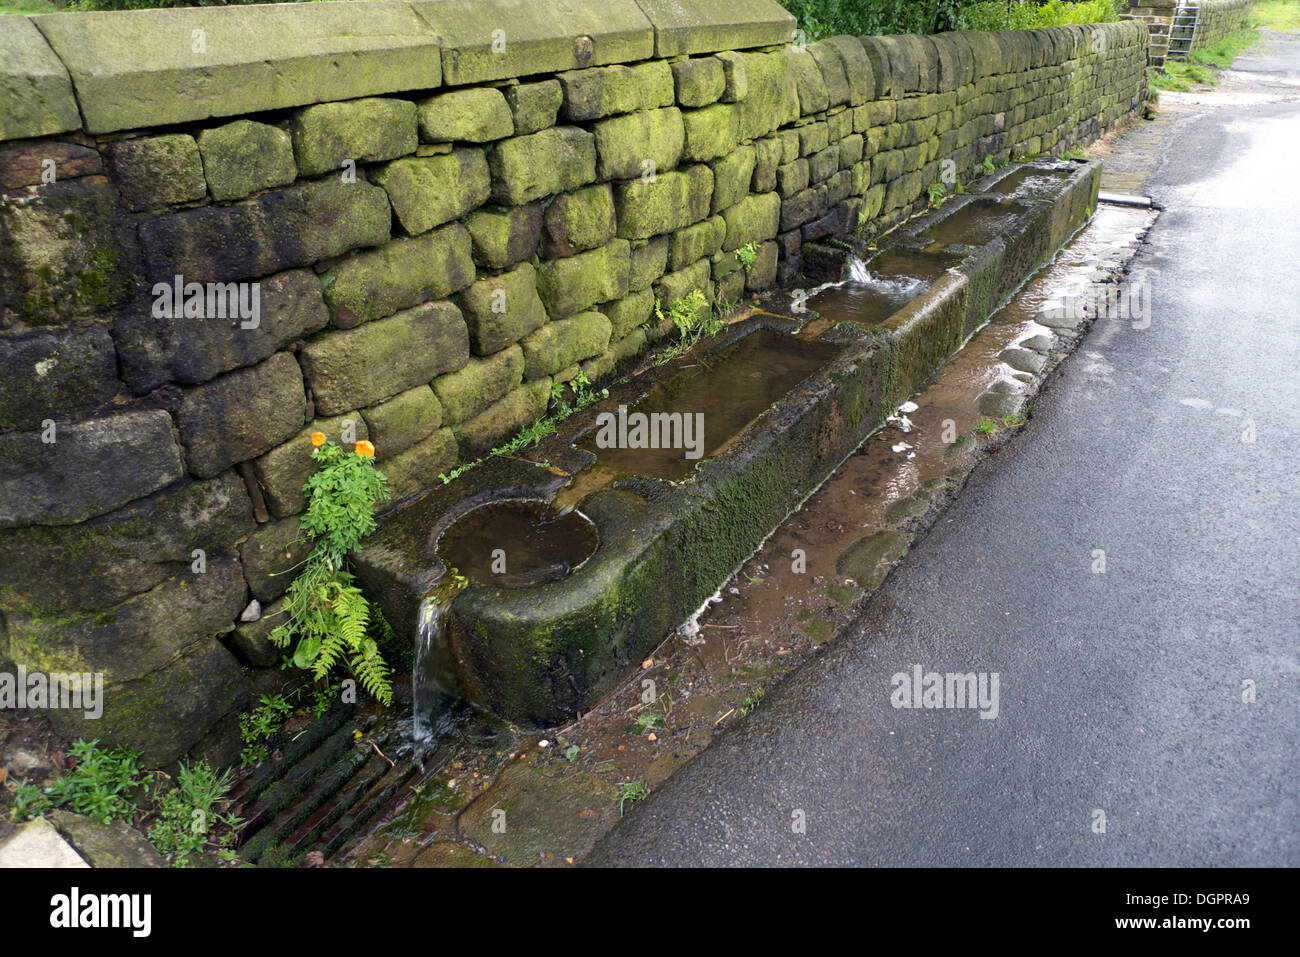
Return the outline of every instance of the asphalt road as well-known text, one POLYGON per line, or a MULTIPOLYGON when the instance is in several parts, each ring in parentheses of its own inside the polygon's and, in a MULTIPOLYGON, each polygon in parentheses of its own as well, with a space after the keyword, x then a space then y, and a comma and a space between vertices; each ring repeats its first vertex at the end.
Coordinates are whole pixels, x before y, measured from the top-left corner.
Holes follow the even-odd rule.
MULTIPOLYGON (((1134 280, 1149 282, 1154 304, 1150 328, 1099 320, 1036 406, 1028 428, 979 468, 957 502, 887 581, 863 619, 625 818, 585 862, 589 865, 1300 865, 1300 422, 1300 103, 1224 107, 1180 123, 1147 188, 1166 208, 1134 265, 1134 280), (920 665, 925 671, 998 673, 997 718, 969 709, 904 709, 891 706, 892 676, 920 665), (1105 552, 1105 573, 1095 572, 1095 549, 1105 552)), ((1280 84, 1300 81, 1300 42, 1238 66, 1288 72, 1280 84)))

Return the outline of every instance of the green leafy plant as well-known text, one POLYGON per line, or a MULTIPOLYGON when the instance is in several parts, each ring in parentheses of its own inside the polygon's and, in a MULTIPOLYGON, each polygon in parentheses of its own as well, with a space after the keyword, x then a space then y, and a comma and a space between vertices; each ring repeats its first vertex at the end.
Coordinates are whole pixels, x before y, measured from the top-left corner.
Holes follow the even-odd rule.
POLYGON ((191 766, 183 762, 180 767, 175 787, 156 796, 156 818, 148 831, 148 837, 157 849, 178 864, 185 864, 190 856, 209 845, 215 850, 230 849, 242 820, 228 812, 229 803, 227 796, 232 784, 229 768, 218 775, 204 759, 191 766))
POLYGON ((265 743, 279 728, 293 711, 293 706, 281 695, 261 695, 259 706, 241 715, 239 719, 240 734, 244 747, 241 753, 241 767, 250 767, 265 760, 269 756, 265 743))
POLYGON ((41 815, 51 808, 64 808, 89 817, 101 825, 132 818, 137 810, 133 802, 133 794, 143 785, 137 752, 127 749, 100 748, 98 739, 88 741, 78 738, 67 751, 73 766, 44 790, 25 781, 16 782, 11 792, 15 802, 14 814, 19 820, 41 815))
POLYGON ((663 717, 656 713, 647 711, 638 715, 631 726, 627 730, 629 734, 643 736, 655 729, 661 729, 665 726, 663 717))
POLYGON ((11 788, 11 796, 14 802, 13 817, 18 820, 24 820, 42 815, 52 806, 48 795, 43 789, 24 780, 14 782, 11 788))
POLYGON ((996 167, 991 156, 986 156, 983 161, 982 166, 983 172, 987 175, 991 175, 996 171, 996 167))
POLYGON ((945 186, 940 183, 935 183, 928 187, 927 192, 929 207, 940 207, 947 198, 947 191, 945 186))
POLYGON ((540 417, 522 429, 508 442, 491 450, 493 455, 511 455, 538 444, 545 438, 555 433, 562 422, 577 412, 608 396, 608 389, 594 390, 586 372, 580 370, 569 383, 552 384, 552 397, 555 403, 555 410, 548 415, 540 417), (571 405, 564 397, 566 386, 573 400, 571 405))
POLYGON ((462 461, 453 469, 447 473, 439 473, 438 477, 444 484, 448 484, 452 481, 469 471, 481 463, 483 459, 479 459, 471 461, 462 461))
POLYGON ((620 816, 624 815, 626 807, 630 806, 636 802, 642 800, 649 795, 650 789, 643 781, 621 782, 618 786, 617 800, 620 816))
POLYGON ((759 244, 755 241, 751 241, 736 249, 735 253, 743 268, 748 272, 752 267, 756 261, 759 244))
POLYGON ((748 696, 738 708, 739 712, 742 716, 747 716, 755 709, 765 696, 765 690, 759 689, 748 696))
MULTIPOLYGON (((710 313, 709 304, 706 296, 701 290, 696 289, 669 305, 668 315, 680 336, 688 336, 705 322, 710 313)), ((661 305, 656 302, 655 313, 658 322, 662 323, 665 318, 661 305)))
POLYGON ((386 705, 392 701, 391 673, 372 634, 380 626, 347 566, 348 555, 375 528, 374 506, 389 497, 386 477, 373 464, 374 447, 368 442, 356 442, 356 452, 351 454, 319 433, 312 433, 317 470, 304 485, 309 505, 300 523, 300 532, 314 541, 314 547, 287 592, 284 608, 288 620, 271 631, 268 637, 277 646, 286 647, 296 639, 292 662, 322 680, 340 663, 346 665, 365 691, 386 705))
POLYGON ((661 324, 669 317, 679 334, 679 340, 655 356, 654 366, 661 366, 689 349, 701 339, 720 331, 727 323, 710 308, 707 297, 698 289, 672 303, 666 318, 661 304, 655 303, 655 322, 661 324))
POLYGON ((988 418, 982 418, 977 427, 978 431, 987 436, 992 434, 998 430, 998 424, 995 420, 988 418))

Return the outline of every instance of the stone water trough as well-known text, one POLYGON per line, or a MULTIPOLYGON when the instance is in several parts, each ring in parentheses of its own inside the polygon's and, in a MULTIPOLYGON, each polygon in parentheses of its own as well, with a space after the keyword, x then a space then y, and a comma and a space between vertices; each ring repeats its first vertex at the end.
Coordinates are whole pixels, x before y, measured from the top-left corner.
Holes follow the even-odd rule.
POLYGON ((438 626, 419 666, 447 691, 512 722, 543 728, 565 722, 612 690, 672 631, 690 618, 779 524, 958 349, 1092 215, 1100 178, 1099 164, 1042 160, 1008 168, 895 231, 879 249, 835 239, 804 257, 831 282, 844 281, 856 259, 875 277, 904 280, 873 300, 869 283, 846 282, 812 298, 775 294, 718 334, 662 366, 646 368, 610 387, 608 397, 578 413, 523 458, 497 457, 404 503, 386 516, 356 561, 359 578, 370 597, 379 602, 403 646, 387 650, 395 660, 415 666, 415 637, 431 615, 427 597, 439 593, 438 626), (635 413, 682 416, 704 425, 692 448, 610 448, 599 440, 601 423, 632 422, 635 413), (447 589, 453 562, 467 580, 447 589))

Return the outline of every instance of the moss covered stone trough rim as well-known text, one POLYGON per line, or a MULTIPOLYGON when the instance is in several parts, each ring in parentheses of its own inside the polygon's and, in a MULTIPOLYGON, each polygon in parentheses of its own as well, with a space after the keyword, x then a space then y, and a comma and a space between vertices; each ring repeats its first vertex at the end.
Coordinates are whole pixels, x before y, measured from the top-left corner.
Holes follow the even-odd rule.
MULTIPOLYGON (((951 245, 930 251, 957 263, 886 321, 869 327, 842 321, 818 338, 839 348, 823 365, 749 423, 736 438, 680 482, 626 475, 586 495, 576 505, 597 527, 596 553, 568 577, 529 588, 509 589, 471 582, 449 603, 446 645, 440 652, 463 698, 503 718, 536 728, 563 724, 614 688, 681 623, 691 617, 784 520, 910 395, 914 394, 990 317, 1011 292, 1032 276, 1089 217, 1095 202, 1100 165, 1050 166, 1051 160, 1036 165, 1065 173, 1045 194, 1004 204, 1016 214, 1011 229, 980 247, 951 245)), ((755 311, 657 371, 648 371, 611 386, 610 396, 571 419, 531 454, 549 464, 495 459, 387 514, 357 562, 359 575, 401 635, 411 636, 421 601, 444 572, 433 549, 441 530, 486 502, 525 498, 545 502, 593 463, 594 456, 572 446, 600 414, 645 393, 646 381, 660 381, 764 328, 794 336, 819 317, 809 309, 796 317, 755 311)), ((999 172, 978 185, 968 199, 920 217, 897 237, 897 246, 914 249, 920 234, 970 202, 999 198, 985 191, 1007 174, 999 172)))

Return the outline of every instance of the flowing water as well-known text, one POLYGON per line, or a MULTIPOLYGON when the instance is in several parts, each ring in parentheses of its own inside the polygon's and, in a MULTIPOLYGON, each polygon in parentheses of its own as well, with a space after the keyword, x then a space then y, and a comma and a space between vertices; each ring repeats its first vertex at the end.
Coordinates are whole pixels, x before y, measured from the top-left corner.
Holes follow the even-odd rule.
POLYGON ((1026 197, 1033 198, 1059 187, 1062 181, 1072 174, 1069 170, 1054 171, 1031 167, 1024 167, 1004 177, 986 191, 997 194, 1009 199, 1026 197))
POLYGON ((865 262, 855 257, 849 262, 848 280, 826 287, 807 301, 808 307, 819 314, 819 318, 810 323, 801 334, 801 338, 816 338, 840 322, 849 320, 867 325, 881 324, 922 293, 959 261, 956 257, 895 247, 865 262))
POLYGON ((412 673, 412 736, 418 744, 426 745, 437 741, 448 728, 456 698, 448 689, 443 663, 447 612, 453 599, 460 591, 463 585, 447 576, 425 598, 420 605, 416 639, 415 661, 412 673))

